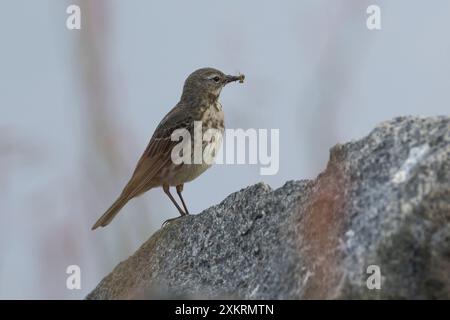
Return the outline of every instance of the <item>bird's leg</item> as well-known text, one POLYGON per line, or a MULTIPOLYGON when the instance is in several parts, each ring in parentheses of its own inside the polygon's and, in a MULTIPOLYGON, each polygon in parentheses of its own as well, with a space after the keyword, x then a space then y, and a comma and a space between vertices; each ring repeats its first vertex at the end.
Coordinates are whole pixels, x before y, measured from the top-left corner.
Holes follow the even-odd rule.
POLYGON ((184 211, 188 216, 189 214, 189 212, 186 205, 184 200, 182 196, 182 192, 183 190, 184 184, 181 184, 176 186, 176 190, 178 195, 181 200, 184 210, 184 211))
POLYGON ((171 194, 169 188, 170 188, 169 185, 163 185, 163 189, 165 193, 166 193, 178 210, 180 214, 180 216, 174 218, 168 219, 167 220, 163 222, 162 227, 168 223, 175 220, 180 218, 186 214, 180 207, 171 194))
POLYGON ((169 185, 163 185, 163 189, 164 191, 176 207, 178 210, 181 216, 186 215, 186 214, 181 208, 171 194, 169 188, 170 188, 169 185))

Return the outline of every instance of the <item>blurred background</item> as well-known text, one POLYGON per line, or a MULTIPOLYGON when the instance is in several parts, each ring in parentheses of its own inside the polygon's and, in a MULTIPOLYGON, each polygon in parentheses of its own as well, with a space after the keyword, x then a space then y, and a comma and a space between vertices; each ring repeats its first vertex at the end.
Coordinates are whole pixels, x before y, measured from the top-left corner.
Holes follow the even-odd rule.
POLYGON ((345 0, 285 1, 156 1, 134 0, 124 1, 0 0, 0 298, 17 299, 82 299, 119 262, 131 255, 165 220, 178 214, 162 190, 156 189, 130 202, 108 228, 92 232, 90 227, 122 190, 159 121, 177 103, 185 77, 197 68, 211 65, 228 73, 243 72, 246 76, 245 84, 226 87, 221 96, 228 128, 280 128, 280 170, 276 176, 260 176, 258 165, 217 165, 185 187, 184 196, 192 213, 198 213, 241 188, 263 180, 275 189, 291 179, 314 178, 326 165, 329 149, 335 144, 363 137, 379 122, 401 115, 436 115, 449 113, 450 83, 450 2, 345 0), (73 264, 81 266, 82 290, 66 290, 66 267, 73 264), (81 6, 82 30, 68 30, 66 9, 71 3, 81 6), (381 7, 381 31, 368 31, 366 9, 372 3, 381 7))

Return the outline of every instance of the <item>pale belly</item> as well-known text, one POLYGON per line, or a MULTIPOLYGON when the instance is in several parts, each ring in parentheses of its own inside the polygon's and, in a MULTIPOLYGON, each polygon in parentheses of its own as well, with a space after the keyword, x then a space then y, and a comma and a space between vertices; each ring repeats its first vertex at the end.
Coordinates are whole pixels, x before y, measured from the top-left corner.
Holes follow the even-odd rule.
POLYGON ((213 139, 213 141, 203 145, 203 154, 204 156, 201 164, 188 164, 184 163, 179 165, 172 164, 168 167, 164 168, 157 176, 154 180, 157 185, 167 184, 171 186, 175 186, 189 182, 193 180, 199 176, 212 166, 217 155, 217 151, 218 151, 222 142, 221 138, 217 139, 213 139), (209 157, 205 157, 205 150, 207 150, 206 154, 209 157))
POLYGON ((176 174, 171 177, 170 178, 168 182, 169 185, 174 186, 189 182, 193 180, 199 176, 209 168, 211 167, 211 165, 205 164, 183 164, 181 167, 177 168, 177 174, 176 174))

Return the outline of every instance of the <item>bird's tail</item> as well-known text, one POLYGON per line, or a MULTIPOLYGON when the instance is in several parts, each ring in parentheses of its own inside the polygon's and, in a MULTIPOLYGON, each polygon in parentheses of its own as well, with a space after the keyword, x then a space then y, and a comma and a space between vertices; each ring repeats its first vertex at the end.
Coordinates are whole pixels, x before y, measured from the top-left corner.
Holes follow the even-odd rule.
POLYGON ((121 209, 123 208, 130 199, 129 197, 123 194, 111 205, 111 206, 98 220, 93 226, 90 230, 94 230, 99 227, 104 227, 110 223, 121 209))

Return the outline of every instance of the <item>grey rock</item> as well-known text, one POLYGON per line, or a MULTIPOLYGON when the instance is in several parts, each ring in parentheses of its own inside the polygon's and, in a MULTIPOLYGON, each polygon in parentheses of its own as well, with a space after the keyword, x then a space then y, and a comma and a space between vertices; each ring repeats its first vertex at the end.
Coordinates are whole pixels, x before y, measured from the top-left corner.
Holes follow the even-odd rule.
POLYGON ((220 203, 198 214, 178 219, 158 231, 129 258, 120 264, 88 295, 86 299, 119 299, 172 297, 191 298, 298 299, 379 299, 402 298, 411 299, 450 298, 450 117, 421 118, 413 117, 402 117, 380 124, 366 137, 360 140, 333 147, 326 170, 314 180, 289 181, 281 188, 273 190, 266 184, 260 183, 232 194, 220 203), (380 289, 369 289, 366 283, 374 278, 370 265, 378 267, 381 274, 380 289))

